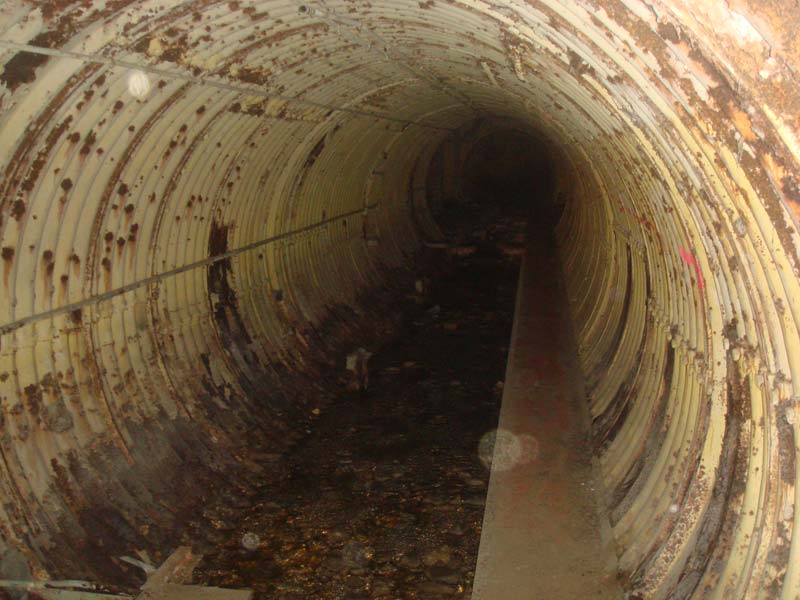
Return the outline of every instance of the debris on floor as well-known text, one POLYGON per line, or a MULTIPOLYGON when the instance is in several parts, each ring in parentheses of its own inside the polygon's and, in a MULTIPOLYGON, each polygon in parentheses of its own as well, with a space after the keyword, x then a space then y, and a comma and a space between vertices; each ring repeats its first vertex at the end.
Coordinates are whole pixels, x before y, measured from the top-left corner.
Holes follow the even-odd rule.
POLYGON ((475 253, 477 249, 477 247, 473 245, 462 245, 460 246, 451 246, 446 249, 447 253, 452 256, 464 257, 469 256, 475 253))
POLYGON ((368 362, 373 353, 363 348, 359 348, 346 356, 346 370, 349 372, 350 376, 347 386, 348 390, 353 391, 366 390, 369 385, 369 377, 368 362))
POLYGON ((400 326, 382 348, 351 352, 348 367, 356 382, 369 361, 369 385, 344 391, 316 417, 307 437, 299 441, 277 475, 268 481, 255 481, 243 508, 223 507, 202 517, 220 524, 196 573, 197 580, 210 585, 253 588, 256 600, 428 600, 467 600, 471 593, 489 474, 478 453, 483 434, 496 428, 502 390, 496 383, 504 377, 519 264, 498 252, 496 234, 510 240, 519 229, 508 223, 484 225, 486 240, 474 242, 476 252, 461 257, 439 253, 427 281, 408 296, 400 326), (419 302, 420 287, 427 296, 419 302))
POLYGON ((240 589, 228 589, 185 584, 191 579, 195 568, 202 558, 202 555, 194 554, 189 547, 184 546, 177 549, 157 570, 150 574, 146 582, 142 587, 142 593, 137 596, 136 600, 249 600, 253 597, 253 591, 240 589))
POLYGON ((183 546, 175 550, 160 567, 156 568, 144 561, 127 557, 121 557, 124 561, 139 567, 148 575, 146 582, 141 586, 141 593, 134 595, 118 593, 112 593, 100 585, 78 580, 32 582, 0 580, 0 589, 8 589, 28 592, 28 595, 41 600, 232 600, 250 600, 253 596, 253 591, 244 589, 228 589, 188 584, 195 568, 202 558, 202 555, 193 553, 191 547, 183 546))
POLYGON ((526 251, 524 246, 515 244, 510 244, 498 243, 497 246, 500 251, 506 256, 520 256, 524 255, 526 251))

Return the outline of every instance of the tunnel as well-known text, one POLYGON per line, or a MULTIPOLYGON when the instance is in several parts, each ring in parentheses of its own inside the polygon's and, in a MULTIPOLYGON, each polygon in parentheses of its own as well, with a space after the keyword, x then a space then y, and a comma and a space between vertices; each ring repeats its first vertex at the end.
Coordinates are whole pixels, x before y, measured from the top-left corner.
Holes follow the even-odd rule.
POLYGON ((391 330, 391 303, 414 287, 414 264, 444 239, 436 214, 462 209, 474 194, 534 201, 536 184, 550 172, 547 213, 556 220, 554 238, 590 421, 588 445, 622 586, 629 598, 797 598, 800 593, 800 536, 794 536, 800 390, 800 93, 800 8, 791 0, 184 0, 10 0, 0 5, 0 236, 2 279, 0 287, 0 576, 6 579, 115 577, 108 555, 177 546, 184 518, 218 493, 234 498, 313 426, 312 410, 332 394, 346 354, 391 330), (503 171, 504 159, 518 158, 524 167, 503 171))

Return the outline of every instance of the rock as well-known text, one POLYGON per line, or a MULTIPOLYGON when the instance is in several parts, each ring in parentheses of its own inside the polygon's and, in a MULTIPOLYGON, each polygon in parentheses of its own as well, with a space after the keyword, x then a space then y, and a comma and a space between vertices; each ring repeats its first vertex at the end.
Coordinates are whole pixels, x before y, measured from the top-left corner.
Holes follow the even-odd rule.
POLYGON ((459 246, 452 246, 447 248, 446 251, 449 256, 466 257, 471 255, 476 252, 477 247, 473 245, 463 245, 459 246))
POLYGON ((405 528, 416 524, 418 520, 417 516, 410 513, 403 512, 399 512, 392 515, 392 516, 395 521, 398 528, 405 528))
POLYGON ((390 465, 379 465, 375 470, 374 476, 375 480, 379 482, 383 482, 388 481, 395 478, 396 469, 394 465, 390 465))
POLYGON ((472 506, 485 506, 485 495, 481 494, 476 495, 470 495, 465 497, 463 501, 464 504, 472 506))
POLYGON ((503 243, 498 243, 497 248, 501 251, 503 255, 513 257, 520 256, 525 254, 526 250, 524 246, 511 245, 503 243))
POLYGON ((344 561, 339 557, 329 557, 322 562, 322 568, 329 571, 333 573, 341 573, 344 569, 344 561))
POLYGON ((329 548, 328 545, 319 540, 310 540, 307 544, 307 548, 311 554, 326 554, 329 548))
POLYGON ((328 532, 326 537, 326 541, 329 546, 335 548, 343 546, 348 539, 349 535, 343 531, 335 529, 328 532))
POLYGON ((450 547, 446 546, 441 546, 441 547, 431 550, 424 554, 422 558, 423 564, 427 567, 431 567, 439 565, 445 565, 450 562, 452 554, 450 547))
POLYGON ((438 582, 421 582, 416 586, 418 591, 422 593, 442 595, 455 593, 457 589, 455 586, 449 584, 438 582))
POLYGON ((345 568, 352 572, 360 571, 368 567, 374 555, 374 549, 357 541, 351 541, 344 545, 341 552, 343 564, 345 568))
POLYGON ((399 567, 409 570, 415 570, 419 568, 421 563, 419 558, 416 553, 410 552, 411 553, 404 554, 399 557, 396 562, 399 567))
POLYGON ((228 541, 229 541, 229 536, 224 532, 212 529, 207 531, 204 536, 204 540, 215 546, 219 546, 228 541))
POLYGON ((350 380, 348 381, 347 388, 352 391, 364 390, 368 388, 369 381, 368 366, 368 361, 372 353, 363 348, 359 348, 346 356, 346 369, 350 374, 350 380))
POLYGON ((256 510, 261 513, 267 514, 282 513, 287 512, 281 505, 276 502, 268 502, 260 502, 255 505, 256 510))
POLYGON ((424 245, 429 248, 442 249, 448 248, 449 246, 448 242, 441 240, 434 240, 432 241, 424 241, 424 245))
POLYGON ((398 571, 397 567, 389 562, 379 561, 375 562, 383 563, 377 568, 375 572, 379 575, 388 577, 395 575, 398 571))
POLYGON ((426 317, 433 319, 437 319, 441 313, 441 309, 440 305, 436 305, 428 309, 425 313, 426 317))
POLYGON ((453 584, 457 584, 462 580, 462 575, 457 570, 447 566, 434 566, 426 570, 426 573, 430 579, 445 583, 453 584))
POLYGON ((424 499, 425 503, 434 505, 439 506, 447 504, 450 498, 446 495, 441 493, 432 493, 427 495, 424 499))
POLYGON ((387 582, 380 580, 373 582, 372 589, 373 598, 375 598, 387 595, 391 593, 392 589, 391 585, 387 582))
POLYGON ((365 591, 367 587, 366 583, 364 578, 353 575, 350 575, 344 579, 344 584, 350 591, 365 591))

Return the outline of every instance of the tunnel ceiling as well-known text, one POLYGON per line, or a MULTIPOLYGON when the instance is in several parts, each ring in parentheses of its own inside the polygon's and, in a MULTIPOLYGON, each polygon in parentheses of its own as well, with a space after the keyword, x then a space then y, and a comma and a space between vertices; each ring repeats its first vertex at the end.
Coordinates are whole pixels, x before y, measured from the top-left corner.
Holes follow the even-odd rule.
POLYGON ((380 308, 423 242, 438 236, 427 209, 434 196, 458 195, 458 169, 482 135, 509 125, 544 136, 559 165, 558 201, 567 207, 557 230, 593 420, 592 439, 624 582, 634 598, 796 598, 800 590, 800 535, 796 536, 797 406, 800 397, 799 286, 800 116, 800 12, 794 2, 766 1, 360 1, 10 2, 0 5, 0 248, 0 394, 2 421, 0 476, 1 571, 28 570, 37 576, 114 574, 108 555, 174 542, 183 514, 203 501, 210 481, 236 480, 257 468, 252 453, 281 453, 308 423, 311 399, 330 390, 320 368, 336 364, 343 345, 381 322, 380 308), (433 163, 438 186, 425 188, 433 163))

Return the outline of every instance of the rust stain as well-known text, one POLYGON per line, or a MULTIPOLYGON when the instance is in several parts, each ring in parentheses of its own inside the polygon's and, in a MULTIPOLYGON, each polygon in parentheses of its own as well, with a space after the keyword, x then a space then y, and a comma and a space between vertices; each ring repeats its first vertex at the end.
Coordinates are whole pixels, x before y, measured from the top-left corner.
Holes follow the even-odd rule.
POLYGON ((23 217, 26 211, 26 206, 25 202, 20 199, 18 199, 13 202, 11 210, 11 214, 13 218, 19 222, 23 217))
POLYGON ((14 248, 9 246, 4 246, 0 252, 0 256, 2 256, 3 264, 3 274, 4 288, 7 292, 6 296, 10 296, 9 279, 12 266, 12 262, 15 254, 14 248))

